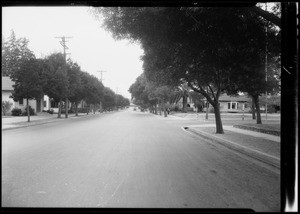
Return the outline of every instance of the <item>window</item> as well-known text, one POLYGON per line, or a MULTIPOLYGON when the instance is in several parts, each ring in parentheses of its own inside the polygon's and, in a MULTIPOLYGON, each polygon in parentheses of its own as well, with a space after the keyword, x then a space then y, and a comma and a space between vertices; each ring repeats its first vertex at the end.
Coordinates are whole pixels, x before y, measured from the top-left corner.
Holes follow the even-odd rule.
POLYGON ((58 108, 58 102, 53 102, 52 100, 51 104, 51 108, 58 108))
POLYGON ((236 109, 236 103, 232 103, 232 109, 236 109))
POLYGON ((228 109, 230 109, 231 103, 228 103, 228 109))
POLYGON ((47 102, 46 101, 42 102, 44 103, 44 107, 47 107, 47 102))
POLYGON ((19 105, 23 105, 23 99, 20 99, 19 101, 19 105))

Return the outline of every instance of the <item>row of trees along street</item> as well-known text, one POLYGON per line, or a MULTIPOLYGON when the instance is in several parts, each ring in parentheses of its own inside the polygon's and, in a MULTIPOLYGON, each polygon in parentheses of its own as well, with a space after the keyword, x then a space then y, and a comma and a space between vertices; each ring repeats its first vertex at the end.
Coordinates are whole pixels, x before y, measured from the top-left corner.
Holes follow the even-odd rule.
MULTIPOLYGON (((42 59, 40 58, 36 58, 32 51, 28 48, 28 40, 25 38, 21 38, 17 39, 13 31, 12 31, 11 35, 5 43, 2 39, 2 76, 8 76, 14 81, 12 97, 14 101, 18 101, 24 98, 27 100, 27 112, 29 112, 29 108, 28 99, 42 99, 44 95, 48 95, 50 99, 59 103, 58 119, 61 117, 63 99, 65 102, 65 116, 68 117, 68 101, 75 107, 76 116, 78 116, 78 104, 83 100, 87 104, 86 113, 88 114, 90 109, 93 109, 95 114, 96 108, 100 108, 100 101, 104 110, 111 110, 117 108, 122 108, 130 104, 130 100, 120 95, 114 93, 110 88, 106 87, 94 76, 81 70, 80 66, 75 62, 69 59, 65 62, 64 54, 60 53, 54 53, 42 59)), ((28 114, 28 122, 30 122, 30 114, 28 114)))
POLYGON ((250 7, 147 7, 130 7, 96 8, 93 13, 103 17, 103 25, 107 30, 112 32, 115 39, 129 39, 140 44, 144 51, 142 58, 144 71, 143 76, 137 79, 136 85, 144 82, 145 92, 150 90, 149 97, 145 97, 147 93, 138 93, 134 85, 130 89, 134 97, 150 99, 146 102, 154 103, 159 102, 163 104, 171 96, 173 89, 186 84, 195 92, 206 98, 214 109, 217 133, 224 133, 219 108, 219 96, 223 93, 230 95, 236 95, 241 92, 249 95, 255 104, 258 124, 262 123, 260 114, 259 101, 259 96, 265 93, 278 93, 280 89, 280 30, 277 24, 280 16, 280 3, 276 3, 271 11, 264 11, 260 6, 250 7), (268 66, 266 73, 266 57, 268 66))
POLYGON ((129 91, 132 95, 133 100, 134 104, 139 105, 143 109, 149 108, 150 112, 156 114, 161 114, 162 110, 164 112, 164 116, 167 117, 167 109, 170 108, 172 103, 177 103, 182 97, 183 103, 182 111, 187 113, 187 99, 188 97, 193 100, 194 103, 198 106, 204 106, 204 102, 202 101, 203 97, 201 94, 192 91, 188 88, 187 83, 181 85, 177 87, 175 86, 162 85, 158 85, 154 82, 147 80, 144 74, 141 74, 131 86, 130 85, 129 91))

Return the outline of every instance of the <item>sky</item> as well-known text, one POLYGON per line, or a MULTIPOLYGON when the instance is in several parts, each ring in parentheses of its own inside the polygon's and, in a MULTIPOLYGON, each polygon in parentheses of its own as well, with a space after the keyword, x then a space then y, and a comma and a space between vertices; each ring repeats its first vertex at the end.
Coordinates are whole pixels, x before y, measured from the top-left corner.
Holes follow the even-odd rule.
POLYGON ((36 58, 42 58, 56 52, 63 52, 63 48, 58 37, 66 36, 67 37, 73 37, 68 39, 66 44, 68 48, 67 53, 71 53, 67 57, 78 64, 83 70, 101 79, 101 73, 97 71, 103 71, 102 76, 103 84, 119 94, 130 99, 131 95, 128 91, 130 85, 134 83, 137 77, 143 72, 140 58, 143 54, 143 51, 138 44, 125 40, 114 40, 111 34, 101 27, 101 20, 95 18, 90 12, 90 7, 70 7, 2 7, 2 36, 5 41, 10 35, 12 29, 15 33, 17 38, 24 37, 29 40, 28 48, 35 53, 36 58))

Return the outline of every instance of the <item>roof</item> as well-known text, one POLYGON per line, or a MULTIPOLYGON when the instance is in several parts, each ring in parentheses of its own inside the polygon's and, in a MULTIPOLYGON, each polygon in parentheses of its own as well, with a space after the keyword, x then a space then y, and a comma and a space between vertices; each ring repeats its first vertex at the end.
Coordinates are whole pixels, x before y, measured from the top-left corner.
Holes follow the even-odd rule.
POLYGON ((245 96, 228 96, 227 94, 223 94, 219 97, 219 101, 224 101, 222 102, 228 101, 228 102, 232 101, 237 102, 246 102, 250 101, 250 98, 249 98, 245 96))
POLYGON ((11 91, 15 90, 13 88, 14 82, 9 78, 11 77, 7 77, 6 76, 2 77, 2 91, 11 91))

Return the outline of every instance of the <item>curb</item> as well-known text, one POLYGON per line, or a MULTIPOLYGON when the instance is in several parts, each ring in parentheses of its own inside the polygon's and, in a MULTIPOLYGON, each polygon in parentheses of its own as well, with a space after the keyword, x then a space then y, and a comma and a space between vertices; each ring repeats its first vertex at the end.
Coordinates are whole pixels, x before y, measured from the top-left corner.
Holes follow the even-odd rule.
POLYGON ((10 130, 14 129, 25 128, 27 127, 40 125, 48 123, 56 122, 58 120, 54 120, 52 121, 46 121, 35 123, 30 123, 25 125, 21 125, 13 127, 3 128, 2 131, 10 130))
POLYGON ((94 115, 95 114, 91 114, 87 115, 84 115, 74 116, 66 118, 62 117, 63 118, 56 118, 58 117, 54 118, 48 119, 43 120, 45 119, 38 120, 36 120, 41 122, 37 122, 33 121, 29 122, 29 124, 23 125, 17 125, 14 127, 3 128, 2 131, 11 130, 15 129, 24 128, 32 126, 42 125, 43 124, 57 122, 62 121, 66 119, 76 119, 88 116, 94 115))
POLYGON ((251 157, 265 163, 280 169, 280 159, 274 156, 269 155, 265 153, 239 145, 236 143, 217 137, 198 130, 196 131, 195 129, 187 127, 184 127, 185 131, 187 131, 197 135, 211 141, 213 141, 233 150, 234 150, 243 154, 251 157))

